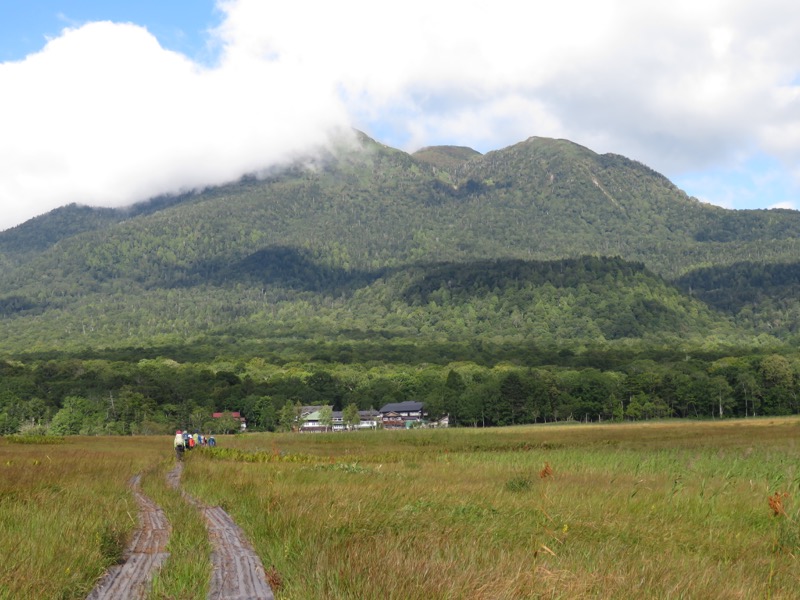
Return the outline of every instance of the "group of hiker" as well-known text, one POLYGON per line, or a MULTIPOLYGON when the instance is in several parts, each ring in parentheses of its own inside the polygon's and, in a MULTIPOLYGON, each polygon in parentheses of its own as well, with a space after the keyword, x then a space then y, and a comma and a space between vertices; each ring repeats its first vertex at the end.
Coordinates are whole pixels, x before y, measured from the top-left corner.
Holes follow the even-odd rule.
POLYGON ((174 441, 174 446, 177 460, 182 460, 184 451, 192 449, 201 446, 207 446, 212 447, 216 445, 216 441, 213 435, 207 437, 197 432, 190 434, 186 431, 176 430, 174 441))

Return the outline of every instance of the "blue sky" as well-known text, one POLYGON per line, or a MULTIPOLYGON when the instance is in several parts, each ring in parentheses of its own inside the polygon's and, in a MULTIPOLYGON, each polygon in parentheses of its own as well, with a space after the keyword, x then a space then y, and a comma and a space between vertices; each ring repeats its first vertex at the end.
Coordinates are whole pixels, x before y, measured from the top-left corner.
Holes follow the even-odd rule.
POLYGON ((57 38, 65 27, 78 27, 88 22, 100 21, 130 22, 145 26, 165 48, 181 52, 196 60, 203 61, 213 60, 213 51, 207 47, 208 31, 219 24, 222 13, 214 9, 216 4, 213 0, 169 1, 144 0, 130 1, 70 0, 66 2, 57 0, 0 0, 0 62, 23 60, 27 55, 40 51, 48 39, 57 38))
POLYGON ((600 153, 614 152, 647 164, 702 201, 734 209, 800 206, 800 13, 789 0, 742 0, 653 2, 628 0, 496 1, 491 5, 473 0, 409 0, 398 6, 363 0, 293 0, 292 4, 263 0, 126 1, 0 0, 0 230, 69 202, 119 207, 156 195, 221 183, 293 160, 354 127, 391 146, 408 151, 435 144, 466 145, 485 153, 536 136, 567 138, 600 153))

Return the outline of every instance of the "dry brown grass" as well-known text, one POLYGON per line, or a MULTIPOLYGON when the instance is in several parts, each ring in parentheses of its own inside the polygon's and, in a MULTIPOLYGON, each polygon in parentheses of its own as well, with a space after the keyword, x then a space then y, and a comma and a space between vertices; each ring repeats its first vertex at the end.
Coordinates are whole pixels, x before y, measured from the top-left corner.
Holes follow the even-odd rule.
POLYGON ((789 497, 788 492, 776 492, 768 498, 768 503, 770 508, 773 512, 773 516, 787 516, 784 503, 789 497))
POLYGON ((277 594, 281 589, 283 580, 280 574, 274 566, 273 564, 265 571, 266 579, 273 593, 277 594))

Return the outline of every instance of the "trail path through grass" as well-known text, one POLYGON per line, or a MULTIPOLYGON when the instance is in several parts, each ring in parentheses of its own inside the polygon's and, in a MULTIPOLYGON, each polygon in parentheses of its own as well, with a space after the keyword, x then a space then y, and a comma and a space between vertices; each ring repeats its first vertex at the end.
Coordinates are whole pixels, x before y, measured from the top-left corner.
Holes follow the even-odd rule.
POLYGON ((87 598, 87 600, 111 600, 144 598, 149 584, 155 572, 163 563, 169 555, 165 550, 170 534, 170 525, 163 511, 140 490, 140 475, 136 475, 132 480, 132 486, 139 509, 139 526, 124 554, 124 563, 111 567, 87 598))
MULTIPOLYGON (((273 600, 274 596, 267 581, 263 565, 242 531, 221 507, 207 507, 187 493, 183 492, 184 497, 201 511, 205 519, 213 549, 211 557, 213 569, 208 600, 273 600)), ((167 483, 173 488, 178 489, 184 464, 179 462, 167 475, 167 483)))
MULTIPOLYGON (((272 591, 267 581, 263 565, 242 531, 222 508, 206 506, 182 490, 183 497, 203 515, 213 548, 211 585, 208 596, 208 600, 275 600, 272 591)), ((136 475, 130 482, 139 508, 139 525, 124 555, 124 563, 111 567, 86 600, 128 600, 145 598, 153 576, 170 554, 166 550, 171 530, 169 523, 162 509, 143 493, 140 488, 141 475, 136 475)), ((167 484, 174 489, 179 490, 183 464, 179 462, 167 474, 167 484)))

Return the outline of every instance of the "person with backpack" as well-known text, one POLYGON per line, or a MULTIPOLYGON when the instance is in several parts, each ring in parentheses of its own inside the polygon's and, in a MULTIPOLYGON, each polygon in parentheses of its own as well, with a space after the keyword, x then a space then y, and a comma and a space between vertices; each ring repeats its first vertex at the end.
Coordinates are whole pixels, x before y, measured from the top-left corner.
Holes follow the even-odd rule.
POLYGON ((176 455, 176 459, 179 461, 182 461, 185 448, 185 443, 183 435, 181 431, 177 430, 175 435, 174 442, 174 447, 176 455))

